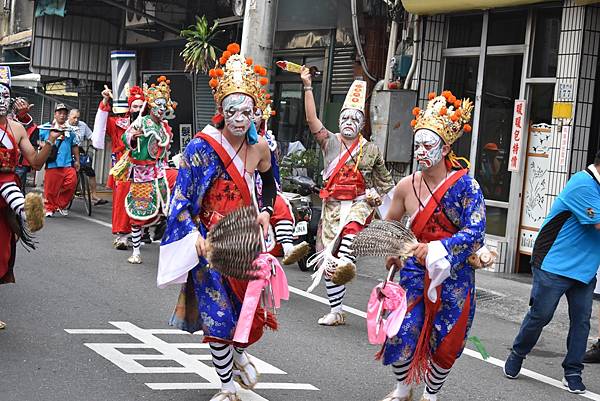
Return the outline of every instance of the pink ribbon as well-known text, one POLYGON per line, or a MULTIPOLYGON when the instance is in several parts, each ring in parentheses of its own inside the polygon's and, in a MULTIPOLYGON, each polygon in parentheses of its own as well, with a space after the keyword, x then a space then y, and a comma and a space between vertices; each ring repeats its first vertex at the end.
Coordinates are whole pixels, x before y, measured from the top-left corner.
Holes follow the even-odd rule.
POLYGON ((407 310, 406 292, 399 284, 388 281, 385 286, 381 283, 374 288, 369 299, 367 309, 367 323, 368 339, 371 344, 384 344, 386 337, 390 338, 396 335, 399 331, 407 310), (386 312, 390 312, 386 319, 379 319, 380 311, 382 315, 386 312))
POLYGON ((283 269, 276 258, 271 255, 263 252, 253 263, 254 267, 258 267, 257 274, 258 278, 249 282, 246 290, 234 336, 233 341, 237 343, 244 344, 248 342, 249 337, 256 310, 259 304, 262 292, 270 283, 273 299, 268 298, 265 307, 271 307, 280 308, 282 299, 289 300, 289 290, 286 276, 283 269))

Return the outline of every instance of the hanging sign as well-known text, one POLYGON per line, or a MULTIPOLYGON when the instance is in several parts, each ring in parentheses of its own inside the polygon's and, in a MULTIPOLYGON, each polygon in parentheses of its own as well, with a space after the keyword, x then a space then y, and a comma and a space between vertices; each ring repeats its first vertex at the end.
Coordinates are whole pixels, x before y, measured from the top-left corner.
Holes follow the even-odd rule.
POLYGON ((508 157, 508 171, 516 172, 520 171, 522 155, 521 149, 523 145, 525 117, 526 101, 521 99, 517 99, 514 106, 513 121, 511 137, 511 142, 508 157))

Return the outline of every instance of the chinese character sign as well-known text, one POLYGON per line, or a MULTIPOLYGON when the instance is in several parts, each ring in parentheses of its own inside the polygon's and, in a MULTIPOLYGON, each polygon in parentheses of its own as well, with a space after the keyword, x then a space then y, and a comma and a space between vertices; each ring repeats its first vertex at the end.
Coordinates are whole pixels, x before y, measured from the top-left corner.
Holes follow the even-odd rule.
POLYGON ((516 99, 514 107, 513 122, 511 136, 511 143, 508 156, 508 171, 519 172, 521 165, 523 140, 525 135, 525 119, 526 101, 521 99, 516 99))

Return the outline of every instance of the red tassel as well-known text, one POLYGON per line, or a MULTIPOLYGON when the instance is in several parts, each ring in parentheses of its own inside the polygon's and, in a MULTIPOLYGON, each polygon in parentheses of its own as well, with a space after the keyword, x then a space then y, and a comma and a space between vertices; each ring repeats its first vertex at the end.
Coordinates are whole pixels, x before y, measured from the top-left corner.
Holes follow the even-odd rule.
POLYGON ((436 303, 432 303, 426 295, 430 285, 430 279, 427 273, 425 277, 424 301, 425 305, 425 318, 419 338, 407 376, 407 382, 420 384, 428 368, 428 362, 431 356, 430 340, 435 316, 441 304, 441 288, 437 289, 438 298, 436 303))
POLYGON ((383 356, 385 349, 385 343, 384 343, 381 348, 375 355, 375 360, 381 360, 383 356))
POLYGON ((211 120, 213 124, 217 125, 223 122, 224 118, 224 117, 222 114, 218 113, 214 115, 211 120))

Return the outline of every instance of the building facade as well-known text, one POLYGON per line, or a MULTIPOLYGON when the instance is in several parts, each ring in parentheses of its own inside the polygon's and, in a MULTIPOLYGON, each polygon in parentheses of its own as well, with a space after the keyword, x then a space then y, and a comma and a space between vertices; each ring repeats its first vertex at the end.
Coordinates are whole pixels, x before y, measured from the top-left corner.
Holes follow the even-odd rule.
POLYGON ((424 107, 429 92, 438 92, 447 89, 458 95, 475 99, 472 135, 464 136, 455 145, 456 154, 469 157, 472 164, 470 173, 480 182, 486 199, 488 244, 497 250, 500 256, 493 270, 508 273, 525 273, 530 271, 529 260, 534 240, 554 200, 571 176, 590 164, 599 147, 600 113, 600 93, 598 59, 600 48, 600 6, 571 0, 552 2, 512 1, 512 3, 536 3, 504 8, 494 8, 483 11, 471 10, 435 14, 422 17, 423 21, 418 89, 419 105, 424 107))

